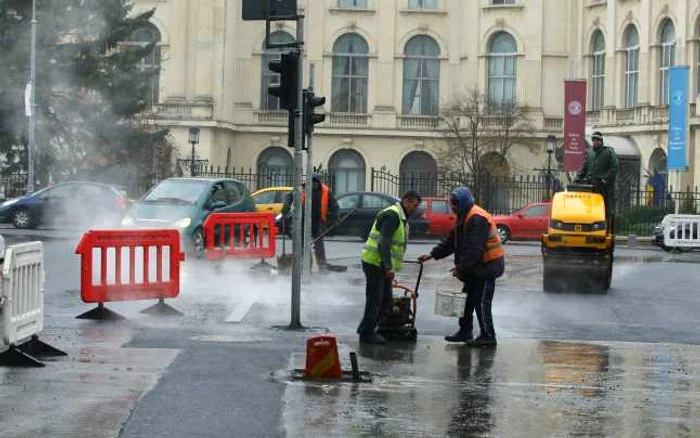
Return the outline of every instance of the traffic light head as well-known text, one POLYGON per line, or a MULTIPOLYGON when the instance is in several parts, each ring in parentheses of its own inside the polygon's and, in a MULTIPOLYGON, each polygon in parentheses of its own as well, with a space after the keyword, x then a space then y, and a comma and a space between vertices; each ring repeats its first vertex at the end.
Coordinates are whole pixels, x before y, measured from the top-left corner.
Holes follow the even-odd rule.
POLYGON ((305 91, 304 95, 305 99, 304 106, 304 130, 306 134, 312 133, 314 130, 314 125, 323 122, 326 118, 325 114, 320 114, 315 112, 315 108, 324 106, 326 98, 322 96, 316 97, 314 93, 310 91, 305 91))
POLYGON ((297 106, 298 80, 298 54, 295 52, 290 52, 281 55, 280 60, 269 62, 269 69, 274 72, 279 74, 279 83, 268 86, 268 94, 280 98, 280 108, 291 111, 295 110, 297 106))

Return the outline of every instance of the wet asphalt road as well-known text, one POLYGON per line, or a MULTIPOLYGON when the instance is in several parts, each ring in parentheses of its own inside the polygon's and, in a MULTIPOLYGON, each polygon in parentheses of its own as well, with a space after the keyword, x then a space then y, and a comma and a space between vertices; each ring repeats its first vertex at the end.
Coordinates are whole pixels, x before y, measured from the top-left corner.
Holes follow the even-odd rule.
MULTIPOLYGON (((434 289, 455 288, 447 276, 449 262, 427 264, 421 291, 417 324, 421 337, 415 345, 359 346, 353 333, 364 304, 363 275, 357 263, 360 241, 327 242, 327 251, 334 262, 349 265, 348 273, 319 276, 302 293, 302 322, 313 330, 303 333, 274 329, 289 323, 289 278, 252 276, 246 265, 228 265, 217 271, 211 265, 189 261, 184 264, 181 296, 170 303, 186 315, 176 319, 161 319, 137 313, 151 303, 118 303, 108 306, 129 318, 120 323, 97 323, 73 318, 90 307, 79 302, 78 258, 73 255, 78 234, 70 231, 1 232, 9 243, 39 238, 45 242, 47 276, 46 291, 46 329, 42 338, 70 353, 68 358, 53 360, 42 370, 0 369, 0 428, 2 436, 213 437, 244 436, 700 436, 698 404, 700 339, 696 330, 700 299, 697 293, 699 253, 670 255, 653 248, 618 249, 612 288, 608 295, 544 294, 541 289, 541 262, 536 244, 507 244, 507 275, 498 282, 493 312, 500 342, 496 351, 467 349, 445 344, 441 336, 456 329, 456 320, 434 315, 434 289), (342 366, 349 367, 348 352, 358 351, 361 369, 373 372, 373 384, 302 383, 288 379, 289 369, 304 367, 304 342, 310 335, 328 332, 339 336, 342 366)), ((429 250, 430 242, 408 246, 411 258, 429 250)), ((415 267, 409 266, 401 279, 406 285, 415 282, 415 267)))

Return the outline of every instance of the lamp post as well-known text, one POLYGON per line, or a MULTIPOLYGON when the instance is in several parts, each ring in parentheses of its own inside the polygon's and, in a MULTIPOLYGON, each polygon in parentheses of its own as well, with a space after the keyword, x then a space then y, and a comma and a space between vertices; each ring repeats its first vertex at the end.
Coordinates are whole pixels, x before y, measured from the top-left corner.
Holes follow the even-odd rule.
POLYGON ((31 36, 30 71, 30 79, 25 94, 26 113, 29 118, 28 139, 27 158, 28 158, 27 181, 27 193, 30 194, 34 192, 35 186, 35 165, 36 147, 35 132, 36 128, 35 99, 36 73, 36 57, 37 35, 36 0, 32 0, 31 36))
POLYGON ((191 127, 189 131, 189 141, 192 145, 191 160, 191 167, 190 172, 192 177, 196 176, 195 168, 196 164, 195 147, 199 143, 199 139, 200 129, 197 127, 191 127))
POLYGON ((546 148, 548 156, 547 175, 547 192, 548 200, 551 200, 552 196, 552 182, 551 161, 552 155, 555 150, 556 146, 556 136, 551 134, 547 136, 547 141, 546 148))

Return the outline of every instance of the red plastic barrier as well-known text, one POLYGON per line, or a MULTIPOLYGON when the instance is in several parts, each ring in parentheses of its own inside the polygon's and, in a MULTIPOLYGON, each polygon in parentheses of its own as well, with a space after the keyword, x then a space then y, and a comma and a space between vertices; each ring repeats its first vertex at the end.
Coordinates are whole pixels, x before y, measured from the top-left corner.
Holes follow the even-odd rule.
POLYGON ((76 250, 81 257, 81 297, 84 303, 106 303, 104 302, 173 298, 179 295, 180 287, 180 264, 185 258, 185 254, 181 251, 179 231, 175 230, 91 230, 84 234, 76 250), (166 279, 166 270, 169 272, 166 279))
POLYGON ((269 213, 215 213, 208 216, 204 223, 205 242, 207 258, 211 260, 217 260, 227 258, 270 258, 276 255, 276 228, 274 215, 269 213))

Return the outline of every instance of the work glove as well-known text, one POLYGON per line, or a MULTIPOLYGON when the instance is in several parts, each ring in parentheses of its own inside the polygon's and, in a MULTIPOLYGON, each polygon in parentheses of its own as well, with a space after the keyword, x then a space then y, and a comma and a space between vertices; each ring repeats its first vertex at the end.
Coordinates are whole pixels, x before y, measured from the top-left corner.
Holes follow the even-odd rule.
POLYGON ((417 260, 419 263, 423 263, 429 260, 433 259, 432 255, 428 254, 424 254, 424 255, 419 256, 417 260))

